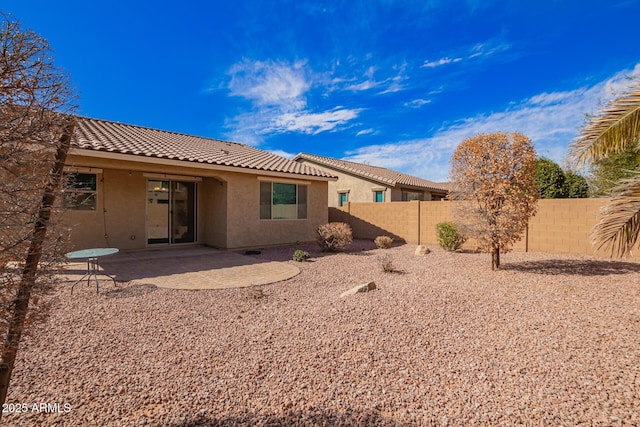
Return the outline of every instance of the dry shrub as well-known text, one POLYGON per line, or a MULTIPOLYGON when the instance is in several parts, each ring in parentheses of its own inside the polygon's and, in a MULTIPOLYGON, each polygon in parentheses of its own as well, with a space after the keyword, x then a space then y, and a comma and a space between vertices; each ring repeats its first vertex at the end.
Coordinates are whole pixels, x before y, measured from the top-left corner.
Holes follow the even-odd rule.
POLYGON ((317 242, 321 249, 323 251, 327 252, 340 250, 352 243, 353 239, 351 227, 348 224, 340 222, 334 222, 322 225, 321 225, 316 229, 317 237, 317 242))
POLYGON ((374 241, 378 249, 386 249, 390 248, 393 242, 393 238, 392 238, 388 236, 377 236, 374 241))
POLYGON ((396 271, 396 267, 393 263, 393 259, 394 259, 391 255, 387 254, 383 254, 385 255, 382 255, 377 258, 384 273, 391 273, 396 271))

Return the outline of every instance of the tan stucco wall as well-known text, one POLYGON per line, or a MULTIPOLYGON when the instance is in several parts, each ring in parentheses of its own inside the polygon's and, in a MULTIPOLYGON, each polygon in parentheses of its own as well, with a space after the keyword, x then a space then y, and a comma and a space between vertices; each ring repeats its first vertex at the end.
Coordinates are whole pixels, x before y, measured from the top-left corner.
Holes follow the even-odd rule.
MULTIPOLYGON (((297 181, 308 183, 307 204, 307 220, 260 220, 259 215, 259 190, 260 182, 255 175, 241 174, 235 174, 234 178, 229 180, 229 194, 234 196, 228 198, 228 213, 235 212, 233 215, 229 214, 227 224, 228 248, 252 247, 310 241, 315 240, 315 230, 319 224, 328 223, 327 198, 327 183, 323 181, 297 181)), ((273 178, 273 182, 283 182, 277 178, 273 178)))
POLYGON ((327 201, 327 181, 317 181, 295 180, 290 182, 303 182, 308 184, 308 220, 281 220, 265 221, 259 219, 259 184, 258 175, 137 162, 83 157, 72 155, 67 162, 67 166, 102 168, 104 173, 98 175, 98 202, 96 211, 65 211, 63 221, 72 228, 71 238, 74 249, 111 246, 125 250, 148 248, 146 234, 146 188, 147 178, 143 176, 143 172, 202 177, 198 185, 198 208, 197 243, 225 248, 255 247, 313 240, 316 226, 328 222, 327 201), (108 243, 105 238, 105 224, 108 243))
MULTIPOLYGON (((402 196, 403 191, 401 187, 395 187, 375 181, 366 179, 350 174, 304 159, 296 160, 301 163, 305 163, 317 169, 323 170, 330 174, 338 177, 338 181, 330 181, 328 185, 328 201, 329 207, 339 207, 339 192, 349 191, 347 201, 357 203, 364 203, 375 202, 374 197, 374 190, 384 190, 384 202, 400 201, 404 200, 402 196)), ((422 193, 422 200, 427 201, 432 200, 432 195, 430 191, 425 191, 410 189, 408 191, 422 193)))
POLYGON ((71 237, 74 249, 79 249, 110 246, 122 249, 134 249, 146 246, 145 211, 145 185, 146 181, 141 172, 132 171, 130 177, 128 171, 122 170, 104 169, 102 174, 97 174, 97 208, 93 211, 79 211, 69 210, 64 213, 64 222, 72 227, 71 237))
POLYGON ((227 248, 227 195, 228 183, 221 180, 221 178, 204 178, 201 187, 201 201, 200 205, 202 208, 199 217, 203 227, 204 244, 216 247, 223 248, 227 248))
POLYGON ((391 188, 387 185, 382 184, 378 182, 365 180, 359 177, 329 168, 319 164, 302 159, 301 158, 298 162, 307 164, 317 169, 323 170, 330 174, 338 177, 338 181, 330 181, 328 184, 328 204, 331 208, 339 206, 339 193, 348 190, 348 202, 374 202, 374 189, 379 190, 385 190, 384 198, 386 202, 391 200, 391 188))

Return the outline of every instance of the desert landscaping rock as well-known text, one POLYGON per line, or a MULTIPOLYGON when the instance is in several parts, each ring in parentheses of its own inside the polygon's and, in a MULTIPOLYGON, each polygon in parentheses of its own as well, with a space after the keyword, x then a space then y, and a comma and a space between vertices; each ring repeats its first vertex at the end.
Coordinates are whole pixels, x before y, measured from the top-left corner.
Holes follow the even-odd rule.
POLYGON ((416 248, 415 253, 413 253, 417 256, 423 256, 429 254, 431 251, 427 246, 423 245, 418 245, 416 248))
POLYGON ((342 293, 340 296, 343 297, 354 295, 357 293, 361 293, 370 291, 376 289, 376 285, 375 282, 371 281, 370 282, 359 285, 352 288, 342 293))
POLYGON ((329 254, 320 252, 315 244, 262 250, 261 260, 287 262, 300 267, 301 273, 289 280, 255 288, 190 291, 156 288, 152 282, 123 284, 116 290, 78 286, 72 296, 66 284, 49 297, 53 305, 48 322, 37 326, 21 344, 6 403, 68 403, 70 411, 3 413, 5 426, 274 426, 297 425, 324 426, 527 426, 640 426, 640 262, 535 253, 509 253, 502 256, 503 270, 492 272, 488 254, 450 253, 435 247, 427 258, 415 257, 412 244, 387 249, 402 274, 390 275, 379 270, 374 242, 356 241, 351 252, 329 254), (369 282, 384 283, 384 292, 364 293, 355 298, 339 298, 347 283, 369 282), (308 250, 315 262, 300 263, 290 260, 294 249, 308 250))

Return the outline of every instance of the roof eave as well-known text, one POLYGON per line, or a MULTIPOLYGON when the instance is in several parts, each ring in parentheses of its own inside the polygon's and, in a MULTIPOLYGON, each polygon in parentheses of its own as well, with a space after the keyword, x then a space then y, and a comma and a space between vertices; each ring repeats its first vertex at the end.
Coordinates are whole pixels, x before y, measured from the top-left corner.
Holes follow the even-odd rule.
POLYGON ((315 165, 330 169, 339 172, 344 173, 363 179, 374 182, 378 184, 383 185, 390 187, 397 187, 398 185, 395 181, 389 180, 385 180, 384 178, 370 175, 362 172, 355 171, 351 169, 347 168, 343 168, 335 165, 323 162, 316 159, 312 159, 305 156, 302 152, 291 160, 297 161, 299 159, 309 162, 315 165))
POLYGON ((211 163, 197 162, 185 160, 178 160, 142 155, 125 154, 121 153, 81 148, 72 148, 68 154, 84 157, 87 157, 143 163, 185 167, 205 170, 224 171, 257 175, 280 177, 299 177, 302 179, 320 181, 337 181, 337 177, 326 177, 293 172, 282 172, 235 166, 222 165, 211 163))

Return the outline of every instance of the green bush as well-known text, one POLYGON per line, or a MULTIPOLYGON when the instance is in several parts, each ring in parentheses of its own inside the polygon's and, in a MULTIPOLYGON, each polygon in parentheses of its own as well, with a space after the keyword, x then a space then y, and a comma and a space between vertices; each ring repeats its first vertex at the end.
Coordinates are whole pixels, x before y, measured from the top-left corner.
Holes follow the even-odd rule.
POLYGON ((438 242, 440 246, 444 249, 448 251, 455 251, 459 249, 463 245, 466 240, 467 239, 458 232, 455 225, 451 222, 444 222, 436 224, 438 242))
POLYGON ((374 241, 377 247, 378 248, 382 249, 386 249, 390 248, 393 242, 393 238, 392 238, 388 236, 377 236, 374 241))
POLYGON ((316 229, 317 238, 317 242, 322 251, 336 251, 341 249, 352 243, 353 239, 352 234, 352 229, 348 224, 340 222, 334 222, 322 225, 321 225, 316 229))
POLYGON ((301 250, 296 250, 293 255, 293 260, 296 261, 300 262, 304 262, 310 258, 310 254, 308 252, 301 250))

